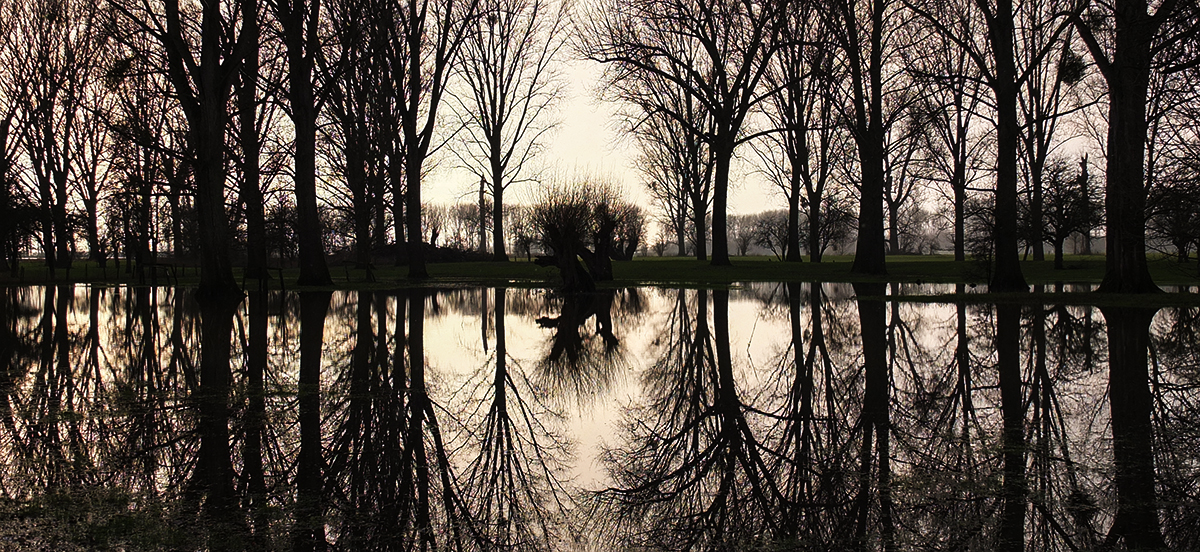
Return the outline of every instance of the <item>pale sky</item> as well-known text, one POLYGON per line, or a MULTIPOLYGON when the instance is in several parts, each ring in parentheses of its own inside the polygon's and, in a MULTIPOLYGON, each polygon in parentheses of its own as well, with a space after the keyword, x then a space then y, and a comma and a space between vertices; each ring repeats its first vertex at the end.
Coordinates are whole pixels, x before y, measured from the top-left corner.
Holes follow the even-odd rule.
MULTIPOLYGON (((636 146, 631 140, 622 138, 618 129, 617 105, 596 100, 596 87, 602 71, 598 63, 586 61, 574 61, 566 66, 562 75, 568 84, 560 110, 561 124, 547 139, 544 153, 537 162, 560 174, 585 174, 611 178, 624 186, 628 198, 648 209, 652 206, 634 164, 638 153, 636 146)), ((756 175, 746 174, 750 169, 744 169, 731 175, 734 185, 730 193, 730 213, 754 213, 762 210, 784 208, 785 204, 780 196, 770 193, 768 187, 756 175)), ((427 202, 454 203, 461 201, 475 201, 479 182, 463 170, 451 168, 457 160, 445 159, 443 167, 432 175, 433 185, 422 191, 427 202)), ((523 184, 509 190, 507 198, 524 203, 533 184, 523 184)), ((754 155, 747 145, 738 151, 747 160, 752 160, 754 155)))

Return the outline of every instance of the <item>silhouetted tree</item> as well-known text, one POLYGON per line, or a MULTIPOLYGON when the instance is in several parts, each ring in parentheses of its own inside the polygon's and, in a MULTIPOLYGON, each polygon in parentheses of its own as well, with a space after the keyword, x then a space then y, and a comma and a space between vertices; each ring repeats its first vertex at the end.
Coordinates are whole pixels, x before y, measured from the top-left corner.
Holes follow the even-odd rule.
POLYGON ((1072 21, 1108 87, 1108 116, 1105 203, 1106 247, 1106 270, 1099 291, 1119 293, 1143 293, 1160 291, 1150 275, 1146 259, 1146 210, 1145 159, 1148 128, 1147 99, 1151 73, 1196 63, 1197 58, 1193 51, 1190 59, 1155 59, 1164 53, 1177 54, 1174 46, 1194 36, 1200 26, 1200 18, 1187 16, 1196 8, 1189 3, 1170 0, 1155 4, 1142 0, 1123 0, 1109 5, 1096 6, 1086 5, 1085 12, 1074 14, 1072 21))
POLYGON ((780 38, 791 5, 787 1, 714 3, 689 0, 655 1, 596 2, 588 6, 579 24, 580 50, 589 59, 606 64, 606 84, 619 98, 642 105, 641 98, 661 85, 677 87, 681 93, 691 96, 712 119, 712 130, 697 128, 689 113, 663 110, 660 114, 674 120, 705 141, 713 157, 713 265, 729 265, 726 221, 730 166, 736 147, 753 136, 743 128, 752 109, 769 92, 760 86, 781 43, 780 38))
POLYGON ((566 38, 569 5, 565 3, 554 4, 543 0, 483 0, 479 6, 480 16, 474 20, 462 48, 462 58, 456 68, 467 88, 457 97, 459 115, 464 121, 466 138, 459 155, 470 170, 482 180, 482 185, 491 197, 491 227, 493 258, 498 261, 507 261, 504 219, 504 192, 513 184, 528 178, 528 163, 540 151, 545 134, 555 126, 549 119, 551 110, 562 94, 562 86, 555 70, 558 55, 566 38))
POLYGON ((421 279, 428 276, 422 243, 421 196, 425 162, 435 148, 438 114, 452 73, 451 66, 459 57, 459 52, 480 13, 480 0, 394 0, 390 5, 388 26, 390 37, 387 54, 391 72, 390 85, 397 95, 398 120, 402 133, 406 212, 407 248, 410 278, 421 279))
POLYGON ((230 120, 229 106, 232 85, 244 59, 244 52, 254 34, 244 32, 245 26, 240 24, 240 2, 227 3, 216 1, 203 4, 198 12, 182 9, 179 0, 167 0, 161 13, 132 3, 114 2, 110 4, 131 28, 130 35, 147 34, 160 46, 167 76, 188 123, 189 160, 194 172, 202 273, 199 292, 206 295, 223 295, 237 291, 230 258, 230 224, 225 206, 226 160, 226 133, 230 120))

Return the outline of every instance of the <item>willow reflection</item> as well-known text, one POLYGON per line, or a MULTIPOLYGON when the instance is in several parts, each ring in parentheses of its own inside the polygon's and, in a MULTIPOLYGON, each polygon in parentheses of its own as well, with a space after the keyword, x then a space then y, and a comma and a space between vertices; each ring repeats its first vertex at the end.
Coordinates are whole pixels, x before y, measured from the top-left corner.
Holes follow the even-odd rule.
MULTIPOLYGON (((550 299, 548 307, 558 316, 542 316, 536 319, 537 326, 552 330, 544 358, 537 366, 537 377, 542 387, 552 393, 581 400, 599 394, 611 385, 615 377, 627 367, 626 351, 622 349, 620 340, 615 333, 613 311, 618 291, 609 289, 585 293, 562 293, 550 299), (585 327, 594 318, 594 334, 585 327)), ((626 291, 636 297, 639 292, 635 289, 626 291)), ((638 309, 640 300, 630 302, 638 309)))

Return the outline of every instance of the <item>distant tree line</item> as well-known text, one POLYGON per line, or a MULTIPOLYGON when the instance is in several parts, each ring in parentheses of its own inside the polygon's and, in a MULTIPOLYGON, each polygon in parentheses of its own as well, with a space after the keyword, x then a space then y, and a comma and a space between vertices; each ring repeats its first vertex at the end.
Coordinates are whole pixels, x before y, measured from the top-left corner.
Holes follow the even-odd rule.
POLYGON ((1061 266, 1062 244, 1075 235, 1089 251, 1093 237, 1104 237, 1107 268, 1102 290, 1155 291, 1146 263, 1147 250, 1188 258, 1200 245, 1196 216, 1199 10, 1193 2, 1131 0, 1123 3, 899 0, 772 1, 632 0, 307 0, 133 1, 3 0, 0 9, 0 240, 4 268, 15 271, 22 255, 39 251, 51 269, 69 268, 83 246, 92 262, 152 263, 161 251, 200 260, 204 293, 235 293, 234 261, 258 278, 276 258, 293 259, 305 284, 329 283, 328 253, 341 250, 362 267, 385 255, 407 264, 411 278, 424 278, 426 249, 441 236, 502 261, 539 243, 558 254, 543 226, 515 230, 510 188, 555 186, 535 169, 564 90, 559 70, 568 53, 603 65, 601 96, 616 102, 640 153, 637 165, 663 236, 639 243, 722 264, 754 242, 789 261, 819 260, 832 243, 854 239, 855 273, 885 274, 887 253, 928 251, 930 232, 947 230, 957 260, 974 250, 992 261, 991 286, 998 290, 1025 290, 1020 256, 1044 259, 1049 244, 1061 266), (471 238, 433 219, 421 194, 435 165, 451 160, 479 178, 478 198, 454 223, 474 217, 471 238), (728 206, 731 184, 753 172, 777 188, 785 210, 770 232, 750 241, 728 206))

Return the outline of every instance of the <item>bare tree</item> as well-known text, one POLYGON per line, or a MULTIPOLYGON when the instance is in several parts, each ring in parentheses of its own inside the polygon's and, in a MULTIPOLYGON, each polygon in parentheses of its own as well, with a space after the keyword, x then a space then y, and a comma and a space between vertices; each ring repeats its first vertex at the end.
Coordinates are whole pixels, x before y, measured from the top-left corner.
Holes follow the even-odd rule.
POLYGON ((1044 174, 1050 156, 1063 140, 1058 133, 1064 118, 1083 108, 1086 102, 1076 94, 1074 89, 1086 76, 1087 68, 1082 59, 1072 48, 1072 36, 1069 32, 1062 36, 1052 32, 1055 27, 1046 25, 1044 21, 1052 21, 1056 11, 1060 12, 1068 7, 1057 2, 1030 3, 1020 5, 1019 17, 1031 31, 1020 33, 1018 47, 1021 70, 1029 75, 1018 95, 1018 108, 1023 130, 1019 136, 1022 166, 1028 197, 1030 228, 1029 242, 1033 249, 1034 260, 1044 260, 1042 225, 1045 181, 1044 174), (1046 32, 1035 32, 1039 28, 1046 32))
POLYGON ((1109 4, 1092 5, 1086 12, 1073 14, 1072 20, 1108 87, 1108 114, 1105 210, 1106 214, 1106 272, 1099 291, 1119 293, 1143 293, 1159 291, 1149 272, 1146 257, 1146 213, 1145 160, 1147 141, 1147 95, 1152 72, 1179 70, 1200 62, 1200 56, 1179 57, 1177 47, 1200 32, 1200 17, 1183 17, 1196 10, 1194 3, 1169 0, 1155 3, 1144 0, 1122 0, 1109 4), (1164 54, 1173 59, 1160 59, 1156 68, 1156 58, 1164 54))
POLYGON ((325 257, 316 189, 316 144, 317 120, 328 96, 319 88, 317 67, 322 48, 320 35, 321 11, 321 0, 267 0, 280 27, 288 68, 285 85, 290 117, 294 127, 293 159, 294 163, 293 176, 299 225, 298 229, 300 272, 298 283, 302 285, 326 285, 332 282, 325 257))
POLYGON ((949 37, 965 35, 973 25, 974 12, 967 11, 951 26, 955 34, 938 33, 919 43, 906 52, 915 78, 927 82, 923 96, 919 101, 918 108, 928 126, 925 161, 929 166, 929 175, 932 180, 949 188, 949 199, 953 207, 952 214, 954 253, 956 261, 965 261, 966 209, 969 186, 977 179, 977 164, 988 141, 980 138, 977 123, 981 118, 982 100, 981 93, 982 83, 977 69, 967 52, 949 37))
POLYGON ((229 103, 233 81, 240 70, 252 33, 245 33, 240 21, 240 2, 233 0, 229 2, 212 1, 201 5, 199 11, 181 8, 179 0, 166 0, 160 12, 143 5, 114 1, 109 4, 133 26, 133 34, 146 33, 161 46, 168 78, 188 123, 188 149, 194 157, 190 160, 195 176, 202 272, 199 293, 203 295, 222 295, 239 292, 233 276, 230 254, 230 226, 225 204, 226 162, 226 132, 230 122, 229 103))
POLYGON ((107 255, 106 246, 101 234, 99 208, 103 201, 111 192, 111 182, 113 174, 111 127, 105 123, 116 102, 114 90, 98 82, 92 82, 83 93, 79 124, 75 126, 75 136, 70 139, 69 147, 74 149, 72 156, 78 161, 72 165, 70 177, 76 194, 83 206, 83 228, 88 246, 90 260, 105 266, 107 255))
POLYGON ((833 96, 832 79, 836 79, 834 55, 827 28, 821 23, 814 6, 804 4, 791 15, 783 38, 784 46, 775 58, 773 70, 768 74, 769 86, 779 89, 763 109, 774 131, 765 135, 756 150, 763 162, 763 170, 771 181, 781 190, 788 204, 788 222, 785 261, 800 261, 801 234, 808 233, 810 260, 820 261, 819 247, 813 240, 821 219, 821 206, 825 190, 833 171, 834 137, 840 122, 833 103, 841 100, 833 96), (809 227, 805 233, 800 229, 801 207, 806 208, 809 227))
POLYGON ((171 207, 169 215, 174 249, 177 254, 183 250, 183 227, 192 217, 184 214, 182 203, 186 196, 194 196, 188 160, 191 155, 186 119, 179 105, 170 98, 170 81, 156 65, 154 39, 143 34, 121 34, 120 46, 110 50, 111 61, 105 75, 107 84, 117 87, 116 101, 106 123, 110 130, 111 161, 115 175, 114 188, 107 201, 105 226, 115 258, 126 258, 127 272, 133 272, 133 265, 153 262, 157 200, 165 195, 171 207))
POLYGON ((23 100, 27 123, 22 141, 33 172, 36 193, 42 212, 41 245, 49 268, 71 268, 74 240, 70 214, 73 196, 69 180, 80 162, 76 155, 80 150, 72 142, 79 137, 77 129, 84 111, 83 101, 97 68, 101 43, 99 11, 93 3, 73 1, 37 1, 28 3, 19 24, 27 48, 31 74, 23 100))
POLYGON ((389 14, 394 18, 388 26, 390 37, 387 53, 391 71, 391 85, 399 97, 396 103, 402 136, 406 190, 405 194, 409 277, 419 279, 428 277, 421 237, 421 190, 426 159, 434 152, 439 109, 446 94, 451 68, 479 13, 479 0, 392 0, 389 14))
POLYGON ((579 22, 580 50, 589 59, 606 64, 606 85, 619 97, 639 104, 649 81, 678 87, 693 97, 712 118, 713 131, 695 128, 689 114, 661 109, 661 115, 674 119, 705 140, 714 157, 713 188, 713 265, 730 265, 726 232, 730 164, 736 147, 754 136, 744 125, 754 106, 774 91, 760 87, 781 44, 780 38, 792 3, 782 0, 721 2, 717 3, 694 0, 641 0, 633 1, 597 0, 589 5, 579 22))
POLYGON ((1069 26, 1066 12, 1060 11, 1047 14, 1035 14, 1037 22, 1023 22, 1020 29, 1022 39, 1032 32, 1044 33, 1045 40, 1018 42, 1017 16, 1012 0, 997 0, 994 5, 986 0, 973 0, 972 4, 907 3, 939 32, 954 42, 971 59, 993 96, 996 132, 996 173, 994 221, 994 263, 989 288, 998 291, 1029 291, 1019 263, 1017 216, 1018 210, 1018 150, 1021 128, 1018 116, 1018 96, 1022 87, 1033 77, 1042 60, 1058 49, 1059 42, 1069 26), (961 23, 970 9, 979 10, 986 27, 983 36, 961 23), (1019 68, 1015 62, 1019 56, 1025 64, 1019 68))
POLYGON ((896 51, 896 29, 905 22, 900 4, 891 0, 839 0, 828 7, 828 24, 835 42, 842 51, 849 76, 848 89, 842 94, 850 103, 843 106, 843 115, 859 152, 859 189, 858 241, 852 272, 864 274, 886 274, 883 201, 885 140, 886 124, 883 107, 884 96, 894 92, 892 64, 886 63, 896 51))
MULTIPOLYGON (((348 195, 341 203, 353 224, 355 265, 365 268, 371 265, 371 250, 379 242, 372 239, 373 215, 382 214, 384 200, 381 182, 384 178, 380 145, 382 120, 375 116, 375 108, 381 100, 377 85, 385 78, 387 69, 378 57, 372 55, 374 48, 380 45, 375 39, 378 27, 369 3, 354 1, 337 1, 330 3, 326 11, 334 31, 334 45, 339 67, 330 77, 328 115, 332 123, 323 132, 332 147, 329 163, 340 176, 346 189, 336 189, 336 196, 348 195)), ((375 225, 375 233, 386 232, 382 225, 375 225)))
POLYGON ((14 272, 18 270, 18 252, 22 231, 19 213, 24 202, 16 173, 20 139, 23 134, 24 115, 21 109, 23 104, 22 97, 28 89, 27 80, 28 74, 22 61, 24 54, 23 47, 17 39, 17 22, 22 20, 20 9, 22 3, 11 1, 0 1, 0 64, 7 69, 0 71, 0 151, 0 267, 14 272))
POLYGON ((785 255, 791 245, 789 215, 787 211, 774 210, 760 213, 755 216, 751 226, 748 230, 753 239, 753 243, 768 250, 781 260, 785 260, 785 255))
POLYGON ((245 270, 245 275, 263 281, 266 277, 267 258, 265 204, 262 187, 262 171, 261 156, 263 148, 263 129, 261 123, 265 117, 260 117, 264 103, 259 93, 260 76, 262 71, 261 52, 261 17, 257 2, 244 2, 242 6, 242 18, 247 36, 247 45, 236 89, 237 115, 236 120, 241 176, 240 202, 245 216, 247 260, 245 270))
POLYGON ((913 109, 912 102, 925 93, 915 85, 913 95, 901 98, 904 103, 887 114, 895 121, 888 125, 885 133, 884 180, 884 200, 886 211, 889 245, 889 252, 893 254, 902 252, 902 217, 916 203, 922 183, 926 181, 923 159, 926 127, 918 112, 913 109))
POLYGON ((1042 231, 1053 245, 1054 265, 1056 269, 1063 269, 1064 244, 1070 235, 1083 232, 1098 218, 1099 202, 1090 196, 1089 176, 1087 168, 1087 155, 1080 159, 1079 170, 1072 174, 1065 159, 1051 158, 1044 168, 1044 203, 1043 214, 1036 222, 1043 227, 1042 231))
POLYGON ((555 71, 555 64, 566 38, 569 3, 544 0, 481 0, 480 13, 462 46, 462 58, 457 67, 467 89, 457 96, 459 113, 465 124, 465 139, 458 156, 481 181, 481 185, 491 197, 491 230, 493 256, 496 261, 508 261, 504 234, 504 193, 512 184, 524 181, 528 170, 527 163, 539 152, 544 136, 556 125, 548 119, 551 110, 562 94, 562 84, 555 71))
POLYGON ((642 154, 638 165, 646 180, 647 189, 664 215, 665 221, 675 233, 679 256, 685 256, 689 227, 693 233, 691 237, 697 260, 707 260, 708 225, 712 199, 714 157, 702 134, 697 134, 694 129, 702 129, 706 132, 714 131, 713 120, 691 93, 670 83, 647 83, 637 112, 630 115, 632 128, 641 146, 642 154), (663 112, 685 114, 690 123, 685 124, 663 112))

